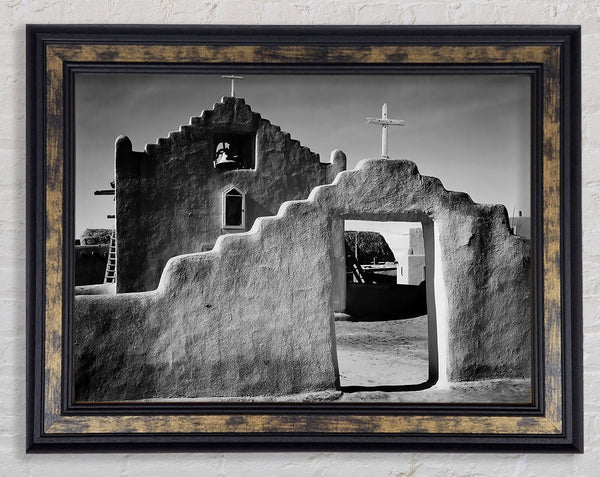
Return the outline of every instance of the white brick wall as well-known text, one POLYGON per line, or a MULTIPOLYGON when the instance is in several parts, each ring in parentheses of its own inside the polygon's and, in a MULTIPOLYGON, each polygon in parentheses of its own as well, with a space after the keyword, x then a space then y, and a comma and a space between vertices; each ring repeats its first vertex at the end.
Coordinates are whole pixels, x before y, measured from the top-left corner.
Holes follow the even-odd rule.
POLYGON ((600 460, 600 280, 600 76, 600 3, 596 0, 405 0, 271 0, 191 0, 175 2, 171 0, 94 0, 4 0, 0 6, 0 373, 0 476, 119 476, 124 477, 165 475, 190 476, 427 476, 589 476, 598 475, 600 460), (585 455, 353 453, 276 453, 254 454, 217 453, 196 454, 24 455, 25 347, 25 272, 25 23, 84 23, 360 24, 581 24, 583 28, 583 232, 585 367, 585 455))

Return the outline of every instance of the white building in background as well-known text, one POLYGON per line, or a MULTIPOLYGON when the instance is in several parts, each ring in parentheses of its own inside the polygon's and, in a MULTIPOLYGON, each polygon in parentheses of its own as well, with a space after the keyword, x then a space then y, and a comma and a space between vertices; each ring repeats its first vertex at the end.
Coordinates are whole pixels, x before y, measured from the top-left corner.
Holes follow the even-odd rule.
POLYGON ((397 270, 397 284, 419 285, 424 280, 426 275, 424 242, 423 235, 423 231, 421 227, 409 228, 409 247, 406 254, 401 255, 397 257, 398 261, 397 270))
POLYGON ((511 218, 511 229, 513 234, 521 236, 527 238, 531 239, 531 221, 530 217, 526 217, 522 216, 522 212, 519 210, 519 216, 511 218))

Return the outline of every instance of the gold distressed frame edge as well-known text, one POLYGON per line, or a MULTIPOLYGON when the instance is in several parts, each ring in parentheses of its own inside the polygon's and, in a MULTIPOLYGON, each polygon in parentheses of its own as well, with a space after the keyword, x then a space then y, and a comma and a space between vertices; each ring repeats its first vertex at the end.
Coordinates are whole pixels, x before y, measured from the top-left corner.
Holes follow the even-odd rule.
POLYGON ((45 211, 46 215, 45 254, 46 279, 44 284, 43 391, 43 433, 48 436, 127 433, 137 434, 202 433, 315 433, 450 434, 539 435, 563 435, 562 359, 560 247, 560 160, 561 156, 560 87, 561 48, 555 45, 503 46, 379 46, 363 47, 341 46, 263 46, 259 45, 211 46, 198 45, 90 44, 46 44, 46 166, 45 211), (322 414, 264 415, 236 415, 234 420, 226 415, 64 415, 62 411, 61 383, 62 361, 63 266, 64 172, 64 112, 63 83, 64 61, 94 62, 107 60, 113 62, 137 62, 178 63, 193 62, 216 63, 226 62, 247 63, 264 62, 285 63, 326 61, 330 62, 439 64, 444 63, 537 63, 543 65, 543 250, 543 301, 544 367, 547 371, 544 380, 544 414, 531 416, 477 415, 460 416, 446 415, 332 415, 322 414))

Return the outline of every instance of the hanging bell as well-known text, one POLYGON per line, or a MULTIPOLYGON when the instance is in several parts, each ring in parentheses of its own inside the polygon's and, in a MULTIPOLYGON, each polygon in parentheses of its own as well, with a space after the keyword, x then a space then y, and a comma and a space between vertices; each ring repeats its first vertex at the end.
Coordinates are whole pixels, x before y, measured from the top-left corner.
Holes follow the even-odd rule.
POLYGON ((229 143, 220 143, 217 148, 215 155, 214 163, 214 167, 220 169, 236 169, 240 167, 239 159, 238 155, 233 153, 229 143))

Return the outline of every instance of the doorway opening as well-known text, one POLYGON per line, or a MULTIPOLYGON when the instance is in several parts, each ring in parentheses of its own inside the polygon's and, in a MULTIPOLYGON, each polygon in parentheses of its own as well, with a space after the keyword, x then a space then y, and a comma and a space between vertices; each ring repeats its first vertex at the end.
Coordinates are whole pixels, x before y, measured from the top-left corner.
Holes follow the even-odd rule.
POLYGON ((343 297, 335 299, 335 336, 341 389, 346 392, 365 391, 404 391, 430 388, 437 380, 438 368, 437 336, 435 310, 433 221, 425 220, 421 222, 406 222, 347 220, 343 222, 344 278, 337 286, 337 295, 343 297))

